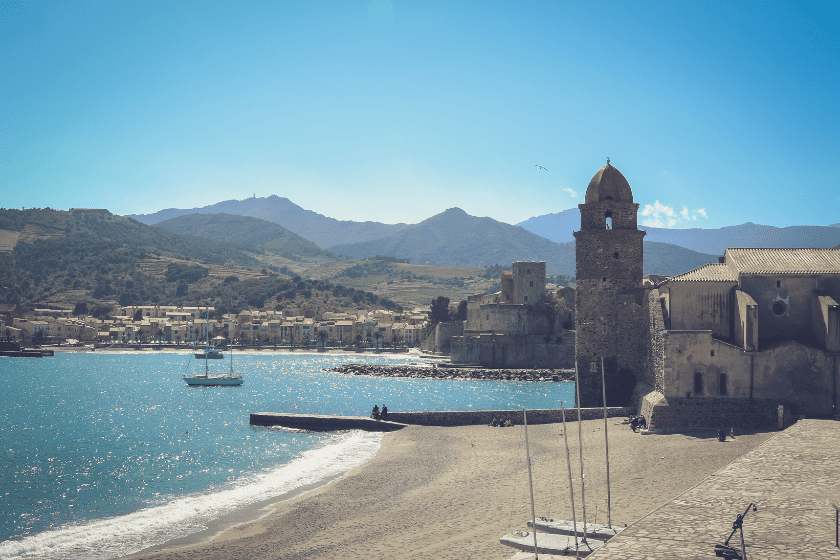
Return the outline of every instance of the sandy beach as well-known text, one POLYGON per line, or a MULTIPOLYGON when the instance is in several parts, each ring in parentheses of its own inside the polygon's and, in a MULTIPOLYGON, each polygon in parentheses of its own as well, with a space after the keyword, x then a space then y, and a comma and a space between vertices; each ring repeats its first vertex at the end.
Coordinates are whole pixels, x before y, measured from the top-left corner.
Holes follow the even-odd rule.
MULTIPOLYGON (((510 559, 516 551, 498 544, 499 537, 508 532, 524 529, 530 514, 524 432, 522 425, 509 428, 478 426, 446 428, 411 426, 385 436, 376 458, 347 475, 300 496, 272 505, 261 519, 228 528, 207 540, 208 534, 193 538, 205 540, 179 547, 144 551, 130 557, 159 560, 208 559, 382 558, 395 559, 510 559)), ((718 442, 713 432, 654 436, 637 434, 609 419, 611 514, 613 525, 631 524, 773 436, 775 432, 740 434, 724 443, 718 442)), ((537 516, 571 519, 568 472, 561 424, 529 426, 529 434, 537 516)), ((607 523, 604 430, 603 419, 582 422, 587 522, 607 523)), ((578 521, 582 519, 579 467, 578 424, 567 424, 578 521)))

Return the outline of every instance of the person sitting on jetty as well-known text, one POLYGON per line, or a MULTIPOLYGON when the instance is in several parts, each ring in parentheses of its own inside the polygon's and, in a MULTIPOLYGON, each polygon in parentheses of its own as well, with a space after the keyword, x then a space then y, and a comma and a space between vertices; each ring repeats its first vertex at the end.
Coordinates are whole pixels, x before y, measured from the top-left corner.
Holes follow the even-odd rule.
POLYGON ((378 420, 380 419, 380 413, 378 405, 374 405, 371 415, 371 418, 378 420))
POLYGON ((386 407, 383 403, 383 406, 380 414, 379 417, 381 420, 387 420, 388 412, 387 405, 386 407))
POLYGON ((491 422, 490 425, 492 427, 498 427, 499 425, 499 421, 494 417, 491 422))

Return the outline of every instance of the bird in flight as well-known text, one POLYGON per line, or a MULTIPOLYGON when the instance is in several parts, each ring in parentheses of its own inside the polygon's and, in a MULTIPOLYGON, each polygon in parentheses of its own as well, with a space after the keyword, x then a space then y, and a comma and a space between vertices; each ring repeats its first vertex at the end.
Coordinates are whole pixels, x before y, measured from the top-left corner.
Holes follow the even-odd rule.
POLYGON ((540 165, 536 164, 535 165, 535 166, 543 170, 547 170, 548 169, 540 165))

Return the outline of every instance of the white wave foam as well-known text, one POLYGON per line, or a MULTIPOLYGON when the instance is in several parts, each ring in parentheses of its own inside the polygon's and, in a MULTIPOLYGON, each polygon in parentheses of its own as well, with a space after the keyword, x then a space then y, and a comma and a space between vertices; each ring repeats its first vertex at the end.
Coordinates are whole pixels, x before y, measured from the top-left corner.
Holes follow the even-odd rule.
POLYGON ((360 432, 348 432, 336 436, 337 440, 323 447, 303 453, 301 457, 272 471, 260 474, 238 483, 232 488, 212 493, 187 496, 175 499, 168 504, 144 509, 122 516, 62 527, 15 541, 10 540, 0 543, 0 560, 39 558, 44 560, 61 559, 77 559, 105 560, 122 556, 203 530, 210 521, 239 508, 344 474, 373 458, 383 437, 382 433, 360 432))

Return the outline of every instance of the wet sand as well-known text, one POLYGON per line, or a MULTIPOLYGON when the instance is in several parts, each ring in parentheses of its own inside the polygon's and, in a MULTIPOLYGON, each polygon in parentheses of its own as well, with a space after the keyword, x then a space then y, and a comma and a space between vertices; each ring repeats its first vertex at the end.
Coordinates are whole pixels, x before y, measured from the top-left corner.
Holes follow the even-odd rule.
MULTIPOLYGON (((231 527, 212 536, 208 532, 130 557, 160 560, 207 559, 371 559, 510 559, 517 551, 500 545, 497 539, 507 532, 525 529, 530 512, 523 426, 504 428, 477 426, 447 428, 411 426, 385 436, 374 460, 321 487, 274 505, 263 518, 231 527)), ((612 524, 631 524, 765 441, 776 432, 744 434, 722 444, 712 431, 654 436, 637 434, 609 419, 609 439, 612 524)), ((537 516, 571 519, 566 455, 560 423, 528 427, 537 516)), ((590 420, 582 422, 587 522, 607 523, 604 434, 604 420, 590 420)), ((578 521, 582 519, 577 423, 567 424, 578 521)))

